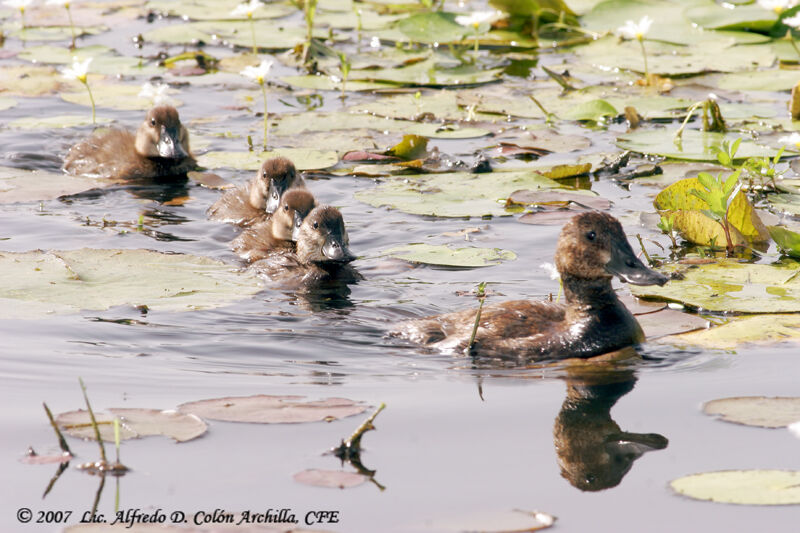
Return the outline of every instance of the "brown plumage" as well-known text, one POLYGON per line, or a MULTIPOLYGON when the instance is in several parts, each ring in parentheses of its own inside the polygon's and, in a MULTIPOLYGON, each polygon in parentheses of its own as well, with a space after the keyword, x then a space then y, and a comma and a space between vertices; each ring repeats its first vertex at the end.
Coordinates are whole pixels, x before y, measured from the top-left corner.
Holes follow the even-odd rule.
POLYGON ((245 226, 251 225, 265 220, 278 208, 282 195, 289 189, 305 187, 305 182, 289 159, 282 157, 275 157, 265 161, 257 173, 247 184, 228 191, 207 210, 209 219, 245 226))
MULTIPOLYGON (((558 241, 555 261, 562 280, 566 303, 520 300, 484 305, 471 354, 518 358, 527 361, 553 358, 590 357, 643 342, 644 336, 638 322, 618 299, 611 285, 612 274, 633 284, 665 284, 667 277, 645 267, 634 254, 618 221, 610 215, 599 212, 588 212, 577 215, 565 225, 558 241)), ((465 352, 471 336, 477 309, 463 311, 404 322, 391 334, 447 352, 465 352)))
POLYGON ((113 129, 96 134, 72 147, 66 156, 63 168, 66 172, 76 175, 86 175, 117 179, 160 178, 171 176, 181 176, 198 167, 190 151, 188 131, 181 123, 177 111, 174 107, 165 105, 152 108, 135 134, 127 130, 113 129))
POLYGON ((266 258, 277 250, 294 250, 294 240, 302 225, 303 221, 316 205, 313 195, 307 189, 290 189, 282 195, 280 206, 268 220, 257 223, 245 229, 231 244, 231 248, 243 259, 249 262, 253 262, 266 258))

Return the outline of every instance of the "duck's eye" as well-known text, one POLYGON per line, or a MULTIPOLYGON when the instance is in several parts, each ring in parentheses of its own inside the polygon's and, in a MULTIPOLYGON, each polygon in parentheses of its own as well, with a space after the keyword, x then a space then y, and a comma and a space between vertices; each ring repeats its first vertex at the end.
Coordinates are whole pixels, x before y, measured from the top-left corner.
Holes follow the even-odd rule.
POLYGON ((285 204, 284 207, 284 211, 288 212, 289 208, 288 204, 285 204))
POLYGON ((586 238, 591 241, 592 241, 596 238, 596 234, 595 231, 592 230, 586 233, 586 238))
POLYGON ((150 120, 150 124, 151 126, 155 126, 156 125, 156 121, 155 118, 151 118, 150 120))
POLYGON ((318 222, 314 222, 313 224, 313 228, 316 229, 318 229, 319 225, 318 222))
POLYGON ((262 172, 262 177, 266 179, 267 177, 267 172, 265 171, 262 172))

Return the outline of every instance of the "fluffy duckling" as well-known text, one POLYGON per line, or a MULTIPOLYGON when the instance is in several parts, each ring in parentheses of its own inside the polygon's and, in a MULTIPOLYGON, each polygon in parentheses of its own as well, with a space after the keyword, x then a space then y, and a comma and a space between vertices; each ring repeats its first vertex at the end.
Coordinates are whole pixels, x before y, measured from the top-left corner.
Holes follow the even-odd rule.
POLYGON ((348 264, 356 258, 349 250, 349 240, 340 211, 333 206, 323 205, 314 208, 306 217, 295 234, 296 251, 282 250, 272 254, 267 258, 254 262, 252 266, 258 273, 283 286, 302 286, 330 280, 353 281, 360 279, 360 275, 348 264))
POLYGON ((268 220, 260 222, 245 229, 231 244, 232 249, 243 259, 249 262, 257 261, 267 257, 276 250, 291 250, 294 246, 293 242, 298 238, 303 221, 316 205, 313 195, 307 189, 290 189, 282 195, 280 206, 268 220))
MULTIPOLYGON (((524 361, 572 357, 587 358, 643 342, 644 335, 636 319, 619 300, 610 282, 616 274, 622 281, 638 285, 663 284, 669 281, 667 277, 644 266, 634 253, 618 220, 608 214, 593 211, 576 215, 564 226, 558 241, 555 261, 562 280, 566 303, 520 300, 484 305, 471 354, 493 356, 514 356, 524 361)), ((468 345, 476 317, 475 309, 404 322, 391 334, 447 352, 464 352, 468 345)))
POLYGON ((226 192, 222 197, 209 208, 207 212, 209 219, 221 221, 243 226, 248 226, 264 220, 279 207, 281 198, 285 191, 295 188, 305 188, 305 183, 301 175, 297 173, 295 166, 289 159, 282 157, 275 157, 265 161, 256 175, 245 185, 226 192))
POLYGON ((117 129, 111 129, 93 136, 72 147, 66 157, 63 169, 70 174, 122 179, 149 178, 158 178, 183 175, 197 167, 196 161, 190 152, 188 131, 181 123, 176 109, 171 106, 163 105, 152 108, 135 134, 129 131, 117 129))

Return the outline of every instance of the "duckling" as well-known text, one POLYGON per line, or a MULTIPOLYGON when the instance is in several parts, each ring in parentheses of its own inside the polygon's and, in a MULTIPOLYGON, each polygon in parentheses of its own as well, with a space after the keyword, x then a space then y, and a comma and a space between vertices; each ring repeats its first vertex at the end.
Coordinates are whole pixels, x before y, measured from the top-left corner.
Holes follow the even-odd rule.
POLYGON ((298 238, 302 222, 315 206, 316 202, 312 194, 307 189, 291 189, 282 194, 281 205, 268 220, 257 223, 245 229, 231 244, 231 248, 243 259, 249 262, 257 261, 267 257, 276 250, 292 250, 294 246, 293 242, 298 238))
POLYGON ((243 226, 248 226, 264 220, 279 207, 281 197, 285 191, 294 188, 305 188, 305 183, 302 176, 298 174, 294 165, 289 159, 282 157, 275 157, 265 161, 256 175, 245 185, 227 192, 209 208, 207 212, 209 219, 221 221, 243 226))
POLYGON ((251 265, 258 273, 283 286, 305 286, 331 280, 351 282, 362 278, 348 263, 356 259, 349 249, 349 240, 341 213, 334 206, 322 205, 314 208, 305 218, 295 234, 296 251, 279 250, 264 259, 255 262, 251 265))
POLYGON ((63 168, 66 172, 76 175, 89 175, 115 179, 156 178, 184 175, 197 167, 196 161, 190 152, 188 131, 181 123, 176 109, 171 106, 163 105, 152 108, 135 134, 127 130, 112 129, 93 136, 72 147, 66 157, 63 168))
MULTIPOLYGON (((566 303, 520 300, 484 305, 470 354, 494 356, 515 356, 522 361, 576 357, 587 358, 643 342, 644 335, 636 319, 619 300, 611 284, 612 277, 617 276, 623 281, 637 285, 666 284, 668 277, 644 266, 634 253, 618 220, 602 212, 591 211, 576 215, 564 226, 558 241, 555 260, 562 282, 566 303)), ((477 312, 473 309, 409 321, 401 324, 390 335, 430 346, 444 352, 463 352, 467 349, 477 312)))

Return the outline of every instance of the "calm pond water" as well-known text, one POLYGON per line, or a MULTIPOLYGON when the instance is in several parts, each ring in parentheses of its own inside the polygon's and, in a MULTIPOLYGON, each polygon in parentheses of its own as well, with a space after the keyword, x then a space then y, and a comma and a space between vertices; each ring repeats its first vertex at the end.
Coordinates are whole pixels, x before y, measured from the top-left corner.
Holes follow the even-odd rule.
MULTIPOLYGON (((458 295, 484 281, 504 299, 545 297, 557 288, 539 264, 551 261, 560 227, 522 225, 512 217, 479 220, 422 218, 360 203, 353 193, 373 184, 368 178, 310 175, 309 186, 319 200, 341 208, 364 280, 334 294, 310 295, 267 289, 256 296, 219 309, 187 313, 141 312, 127 307, 33 320, 1 320, 0 409, 2 469, 0 528, 4 531, 60 531, 60 525, 19 524, 16 510, 75 512, 68 525, 91 508, 100 480, 69 467, 45 499, 41 497, 57 467, 20 464, 28 445, 41 453, 56 451, 55 438, 40 405, 45 401, 55 413, 83 407, 77 377, 85 380, 95 410, 111 407, 169 408, 198 399, 257 394, 294 394, 312 398, 343 397, 387 407, 364 438, 363 464, 375 471, 374 482, 345 490, 310 487, 293 482, 292 475, 307 468, 339 469, 339 460, 322 453, 352 432, 364 417, 353 417, 326 424, 258 425, 212 422, 205 437, 180 445, 159 437, 124 442, 121 459, 134 470, 118 482, 108 479, 98 509, 112 516, 118 491, 120 509, 187 513, 291 508, 300 518, 315 510, 339 511, 340 523, 316 525, 319 529, 348 532, 460 531, 487 518, 500 530, 514 508, 556 515, 558 531, 797 531, 798 508, 720 505, 679 498, 667 486, 672 479, 697 472, 734 469, 800 469, 798 441, 785 430, 767 430, 723 423, 700 413, 703 401, 744 395, 797 396, 800 362, 793 347, 743 348, 728 352, 648 344, 642 347, 643 361, 609 379, 609 383, 587 387, 560 369, 512 369, 490 364, 474 366, 464 358, 428 354, 386 339, 384 334, 400 319, 466 308, 475 298, 458 295), (411 242, 458 242, 441 234, 476 227, 472 243, 514 250, 519 258, 487 269, 463 270, 413 267, 380 257, 384 249, 411 242), (648 434, 653 449, 621 443, 609 464, 595 454, 607 437, 620 429, 631 434, 648 434)), ((204 212, 221 193, 192 183, 146 190, 122 187, 45 202, 0 205, 2 250, 101 248, 138 248, 203 255, 238 264, 226 244, 237 234, 232 227, 207 221, 204 212), (102 227, 102 219, 135 223, 143 214, 146 231, 121 233, 119 227, 102 227), (190 200, 175 205, 167 200, 185 196, 190 200)), ((86 127, 29 132, 0 128, 0 165, 56 171, 67 148, 92 131, 86 127)), ((233 103, 218 86, 183 87, 181 118, 198 137, 218 130, 258 136, 260 124, 249 112, 229 112, 233 103), (224 126, 206 126, 200 118, 232 116, 224 126)), ((650 212, 656 188, 592 181, 591 188, 614 203, 611 212, 622 219, 629 234, 640 232, 639 212, 650 212)), ((2 124, 24 117, 89 112, 52 96, 25 99, 2 113, 2 124)), ((111 44, 124 54, 138 53, 129 38, 152 27, 140 19, 118 32, 87 38, 81 44, 111 44)), ((467 159, 492 141, 430 141, 443 152, 467 159)), ((299 96, 273 89, 270 98, 271 113, 298 112, 299 96)), ((141 120, 142 112, 100 108, 97 113, 131 128, 141 120)), ((95 459, 94 444, 69 440, 81 462, 95 459)), ((213 149, 244 150, 244 139, 213 139, 213 149)), ((590 152, 611 150, 608 134, 597 131, 590 152)), ((251 173, 219 168, 221 177, 242 184, 251 173)), ((324 109, 340 108, 336 93, 324 93, 324 109)), ((373 98, 366 94, 349 96, 348 105, 373 98)), ((560 132, 592 134, 590 130, 564 126, 560 132)), ((165 48, 147 43, 145 56, 165 48)), ((20 42, 9 38, 5 49, 20 49, 20 42)), ((386 146, 398 141, 399 135, 387 135, 386 146)), ((294 70, 275 66, 282 75, 294 70)))

